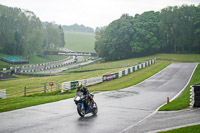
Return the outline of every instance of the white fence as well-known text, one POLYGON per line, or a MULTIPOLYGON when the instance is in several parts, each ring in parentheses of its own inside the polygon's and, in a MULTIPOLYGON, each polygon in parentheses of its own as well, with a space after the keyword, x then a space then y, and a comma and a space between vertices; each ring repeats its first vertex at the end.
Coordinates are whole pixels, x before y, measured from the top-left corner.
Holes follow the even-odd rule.
POLYGON ((5 99, 6 99, 6 89, 2 89, 4 90, 0 90, 0 98, 5 99))
POLYGON ((89 79, 77 80, 79 81, 66 82, 62 83, 62 90, 61 91, 62 93, 67 91, 68 90, 75 89, 76 88, 76 84, 79 82, 80 82, 85 86, 89 86, 97 84, 103 82, 103 76, 98 76, 100 77, 94 77, 89 79))
POLYGON ((85 86, 89 86, 103 82, 103 77, 101 76, 97 77, 95 77, 88 79, 81 80, 78 82, 80 82, 85 86))
POLYGON ((91 79, 86 79, 74 81, 71 81, 62 83, 62 88, 61 92, 66 92, 68 90, 76 89, 76 85, 79 81, 80 82, 85 86, 88 86, 97 84, 102 82, 111 80, 116 78, 120 78, 133 72, 146 67, 151 65, 155 63, 156 61, 156 59, 152 59, 152 60, 147 61, 143 63, 137 65, 129 68, 126 68, 125 70, 117 72, 114 74, 110 74, 102 76, 90 78, 91 79))

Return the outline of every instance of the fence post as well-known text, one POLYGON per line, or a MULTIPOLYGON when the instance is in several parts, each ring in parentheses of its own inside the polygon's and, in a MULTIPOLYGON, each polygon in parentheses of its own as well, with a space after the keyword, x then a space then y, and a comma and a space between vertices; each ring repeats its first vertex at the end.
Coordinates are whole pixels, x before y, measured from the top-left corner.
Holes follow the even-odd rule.
POLYGON ((24 92, 24 96, 26 96, 26 87, 25 85, 24 92))
POLYGON ((46 82, 44 85, 44 93, 46 93, 46 82))
POLYGON ((0 90, 0 98, 5 99, 6 99, 6 89, 2 89, 4 90, 0 90))

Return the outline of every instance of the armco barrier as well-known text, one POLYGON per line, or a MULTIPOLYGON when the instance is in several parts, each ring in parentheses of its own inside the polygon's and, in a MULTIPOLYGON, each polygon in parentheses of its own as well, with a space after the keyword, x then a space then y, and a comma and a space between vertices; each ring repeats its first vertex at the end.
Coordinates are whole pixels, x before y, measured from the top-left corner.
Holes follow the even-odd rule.
POLYGON ((138 70, 144 68, 153 64, 156 62, 156 59, 152 59, 152 60, 147 61, 143 63, 126 69, 125 70, 110 74, 97 77, 89 78, 91 79, 86 79, 75 81, 71 81, 62 83, 62 89, 61 91, 62 93, 67 91, 68 90, 76 89, 76 84, 79 82, 83 82, 81 83, 85 86, 89 86, 97 84, 105 81, 109 81, 117 78, 121 78, 122 77, 138 70))
POLYGON ((189 86, 191 87, 190 94, 191 95, 190 98, 190 106, 193 107, 200 107, 200 84, 195 85, 189 86))
POLYGON ((5 99, 6 99, 6 89, 2 89, 4 90, 0 90, 0 98, 5 99))

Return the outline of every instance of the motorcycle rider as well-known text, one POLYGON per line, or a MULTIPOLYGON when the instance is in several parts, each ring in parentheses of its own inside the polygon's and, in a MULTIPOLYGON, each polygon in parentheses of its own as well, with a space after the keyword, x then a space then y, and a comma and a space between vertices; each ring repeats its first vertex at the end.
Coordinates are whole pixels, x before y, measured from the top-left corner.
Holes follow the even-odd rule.
POLYGON ((94 104, 93 98, 90 95, 89 91, 88 91, 87 87, 83 86, 81 82, 77 83, 76 88, 77 88, 77 93, 79 91, 83 92, 83 95, 85 95, 87 98, 89 98, 89 101, 86 101, 87 103, 86 105, 88 105, 88 106, 91 105, 90 103, 92 103, 92 105, 94 104), (89 103, 89 102, 91 102, 89 103))

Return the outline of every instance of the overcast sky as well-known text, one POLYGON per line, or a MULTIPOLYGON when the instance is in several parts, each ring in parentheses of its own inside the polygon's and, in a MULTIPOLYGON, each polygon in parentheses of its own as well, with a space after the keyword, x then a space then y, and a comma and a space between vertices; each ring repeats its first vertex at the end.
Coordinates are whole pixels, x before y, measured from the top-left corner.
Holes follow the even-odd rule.
POLYGON ((122 14, 127 13, 132 16, 136 14, 140 14, 146 11, 154 10, 155 11, 159 11, 163 8, 169 6, 173 6, 177 5, 179 6, 183 4, 191 5, 192 4, 197 6, 200 2, 200 0, 0 0, 0 4, 5 5, 11 7, 16 7, 31 11, 35 13, 40 19, 42 21, 54 22, 58 24, 65 25, 71 25, 75 23, 80 24, 94 28, 104 26, 119 18, 122 14))

